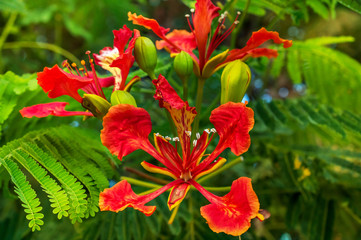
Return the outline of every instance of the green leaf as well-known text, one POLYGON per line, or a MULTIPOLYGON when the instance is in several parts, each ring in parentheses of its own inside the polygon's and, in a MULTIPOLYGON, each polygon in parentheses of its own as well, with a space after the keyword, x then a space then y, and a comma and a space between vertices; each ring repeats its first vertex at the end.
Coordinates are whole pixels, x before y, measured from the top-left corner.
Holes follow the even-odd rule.
POLYGON ((13 12, 24 12, 26 8, 26 6, 23 0, 12 0, 10 1, 0 1, 0 11, 4 11, 4 12, 8 11, 13 12))
POLYGON ((361 0, 338 0, 338 2, 339 2, 343 5, 351 9, 356 12, 360 13, 361 15, 361 0))

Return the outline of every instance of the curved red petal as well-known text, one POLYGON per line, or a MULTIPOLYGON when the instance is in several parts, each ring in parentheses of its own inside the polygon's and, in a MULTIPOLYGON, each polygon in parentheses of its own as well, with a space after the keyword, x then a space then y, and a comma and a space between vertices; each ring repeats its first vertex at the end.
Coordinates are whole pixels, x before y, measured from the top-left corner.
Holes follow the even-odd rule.
POLYGON ((213 19, 219 15, 218 10, 219 12, 220 8, 215 6, 210 0, 198 0, 195 5, 195 11, 193 21, 195 35, 198 47, 200 64, 201 70, 205 63, 205 57, 209 32, 210 32, 213 19))
POLYGON ((120 71, 121 75, 121 79, 118 79, 121 81, 116 81, 115 83, 116 87, 115 85, 116 90, 124 90, 125 86, 125 83, 131 67, 133 66, 135 59, 131 52, 127 52, 122 54, 113 61, 110 65, 111 68, 118 68, 120 71))
POLYGON ((180 98, 176 92, 170 85, 166 79, 161 75, 159 75, 158 79, 154 79, 153 82, 156 88, 156 92, 154 98, 159 101, 159 106, 166 108, 169 112, 172 118, 177 129, 177 131, 182 148, 183 154, 183 161, 187 162, 187 158, 190 153, 190 137, 191 125, 197 113, 195 107, 190 107, 187 101, 185 102, 180 98))
POLYGON ((151 29, 155 34, 161 38, 164 38, 166 33, 170 32, 168 27, 167 29, 160 26, 158 22, 154 19, 147 18, 142 16, 142 15, 137 16, 137 14, 135 13, 128 12, 128 20, 133 22, 133 24, 140 25, 148 29, 151 29))
POLYGON ((156 207, 154 206, 145 206, 146 202, 147 203, 172 187, 181 183, 184 180, 176 180, 151 193, 144 195, 140 196, 134 193, 130 185, 126 180, 122 180, 111 188, 106 189, 100 193, 99 200, 99 206, 101 211, 111 211, 118 212, 123 210, 128 207, 133 207, 133 208, 142 212, 146 215, 149 216, 155 211, 156 207))
MULTIPOLYGON (((251 220, 252 219, 258 216, 260 206, 258 198, 252 187, 251 179, 246 177, 241 177, 233 182, 229 193, 224 196, 219 198, 208 205, 201 207, 201 214, 206 220, 211 230, 217 233, 222 232, 235 236, 239 236, 244 233, 249 229, 251 220)), ((204 192, 202 189, 202 195, 204 192)))
POLYGON ((20 110, 20 112, 22 116, 27 118, 36 117, 40 118, 49 116, 50 115, 61 117, 66 116, 76 116, 80 115, 87 116, 93 116, 93 114, 89 112, 73 111, 66 111, 64 107, 70 103, 62 102, 54 102, 52 103, 40 104, 28 107, 26 107, 20 110))
POLYGON ((236 103, 231 102, 224 104, 212 111, 210 119, 220 137, 219 143, 216 148, 224 148, 230 147, 233 153, 237 156, 247 151, 250 145, 250 140, 249 131, 253 128, 254 124, 254 113, 252 109, 247 107, 244 103, 236 103))
POLYGON ((126 45, 131 37, 133 32, 125 25, 124 24, 123 29, 121 28, 118 30, 113 30, 114 40, 114 47, 118 49, 119 53, 123 53, 126 45))
MULTIPOLYGON (((264 28, 262 28, 256 32, 253 32, 245 47, 241 49, 236 49, 229 52, 229 56, 227 58, 225 62, 227 62, 232 61, 237 59, 241 59, 245 56, 244 54, 248 52, 248 53, 252 53, 250 51, 258 47, 265 42, 269 40, 273 40, 274 43, 279 44, 283 44, 284 49, 292 46, 292 40, 290 40, 284 39, 279 37, 279 33, 274 31, 268 31, 264 28)), ((274 57, 274 52, 271 51, 273 55, 270 56, 274 57)))
POLYGON ((127 104, 120 104, 110 108, 108 113, 103 119, 103 129, 101 132, 101 139, 103 144, 109 149, 112 154, 116 154, 120 160, 127 155, 138 149, 142 149, 153 155, 155 151, 156 151, 149 141, 148 136, 152 128, 151 120, 149 114, 144 109, 135 107, 127 104))
POLYGON ((180 51, 181 50, 193 55, 192 52, 197 46, 196 40, 193 33, 189 32, 185 30, 179 30, 175 29, 170 33, 165 36, 165 37, 168 41, 163 40, 159 41, 156 41, 156 46, 159 50, 164 48, 165 49, 171 53, 179 53, 180 51), (175 48, 174 46, 175 45, 179 48, 175 48), (173 43, 173 45, 169 43, 169 42, 173 43))
POLYGON ((169 195, 167 204, 168 204, 169 209, 171 210, 177 206, 182 202, 190 188, 191 185, 188 183, 184 182, 173 187, 169 195))
POLYGON ((93 79, 85 77, 82 77, 71 74, 64 71, 57 65, 51 68, 45 67, 43 71, 38 73, 37 72, 37 76, 38 84, 41 86, 45 93, 48 93, 49 98, 55 98, 64 95, 68 95, 72 97, 79 102, 82 102, 82 99, 78 92, 79 89, 84 87, 93 81, 93 79))

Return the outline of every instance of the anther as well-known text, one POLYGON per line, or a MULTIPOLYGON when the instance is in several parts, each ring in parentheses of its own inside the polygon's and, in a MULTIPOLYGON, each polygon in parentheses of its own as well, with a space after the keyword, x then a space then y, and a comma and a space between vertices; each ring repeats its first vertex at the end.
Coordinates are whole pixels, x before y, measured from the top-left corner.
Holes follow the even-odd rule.
POLYGON ((210 134, 210 130, 208 129, 203 130, 208 134, 210 134))
POLYGON ((185 131, 186 135, 190 137, 191 135, 191 131, 185 131))
POLYGON ((234 21, 234 24, 237 24, 235 25, 239 24, 239 21, 234 21))
POLYGON ((172 139, 168 136, 166 136, 165 139, 169 141, 172 139))
POLYGON ((174 136, 173 141, 179 141, 179 137, 175 137, 174 136))
POLYGON ((156 133, 155 136, 160 136, 160 134, 158 133, 156 133))
POLYGON ((195 147, 197 143, 197 140, 193 140, 193 147, 195 147))
POLYGON ((196 133, 196 138, 199 139, 200 137, 200 133, 196 133))
POLYGON ((77 67, 76 63, 72 63, 71 66, 75 68, 77 67))
POLYGON ((241 12, 239 11, 237 11, 237 15, 241 15, 241 12))
POLYGON ((84 53, 88 55, 92 52, 88 50, 84 53))
POLYGON ((185 17, 188 18, 191 16, 189 14, 185 14, 185 17))
POLYGON ((217 132, 215 128, 213 128, 209 130, 213 133, 216 133, 217 132))
POLYGON ((81 60, 81 65, 85 66, 84 65, 86 64, 84 60, 81 60))
POLYGON ((64 60, 62 63, 63 68, 64 67, 67 67, 69 64, 67 60, 64 60))
POLYGON ((191 10, 190 8, 190 12, 194 13, 195 11, 196 10, 192 8, 191 10))

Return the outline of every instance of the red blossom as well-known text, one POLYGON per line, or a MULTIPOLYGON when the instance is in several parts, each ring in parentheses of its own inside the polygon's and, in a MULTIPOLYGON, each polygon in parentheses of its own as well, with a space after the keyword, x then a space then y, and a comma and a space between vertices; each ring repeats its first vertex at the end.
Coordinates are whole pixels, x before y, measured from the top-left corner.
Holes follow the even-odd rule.
MULTIPOLYGON (((191 141, 191 125, 196 113, 195 108, 190 106, 180 98, 164 77, 160 75, 153 83, 156 87, 155 99, 159 101, 160 107, 166 108, 170 114, 177 129, 178 137, 172 138, 162 136, 158 134, 154 135, 154 146, 149 142, 148 137, 151 131, 151 121, 149 115, 144 109, 125 104, 111 107, 108 113, 104 118, 101 138, 104 145, 120 159, 137 149, 142 149, 154 157, 163 166, 157 166, 144 161, 142 165, 147 171, 163 174, 176 180, 165 186, 167 189, 172 188, 168 201, 168 207, 172 209, 182 202, 192 184, 212 203, 202 208, 202 214, 208 222, 213 231, 223 231, 229 234, 244 232, 249 226, 249 220, 255 217, 254 211, 258 212, 259 202, 249 182, 246 187, 242 187, 244 180, 235 181, 229 194, 221 198, 214 195, 203 189, 196 181, 200 177, 210 173, 222 166, 227 161, 219 156, 224 149, 229 148, 237 155, 244 153, 249 148, 250 142, 249 132, 253 126, 253 111, 242 103, 227 103, 213 110, 210 119, 216 129, 206 130, 201 134, 197 134, 192 148, 191 141), (217 132, 219 136, 218 145, 212 153, 206 155, 206 149, 217 132), (234 220, 238 221, 232 229, 223 226, 234 220), (182 151, 178 154, 177 147, 170 142, 180 142, 182 151), (215 215, 223 219, 222 223, 213 220, 215 215), (243 196, 253 196, 248 199, 244 200, 243 196)), ((152 195, 146 195, 144 199, 131 191, 129 184, 122 181, 120 185, 124 188, 118 186, 105 190, 100 197, 101 210, 119 211, 129 206, 148 214, 154 210, 144 210, 144 204, 160 194, 158 190, 152 195)), ((165 191, 163 187, 161 192, 165 191)))
POLYGON ((212 58, 212 54, 215 50, 231 33, 238 23, 237 19, 240 13, 238 13, 236 18, 229 29, 223 30, 227 13, 222 14, 218 19, 219 23, 215 31, 211 34, 211 25, 213 20, 219 16, 219 8, 214 5, 211 0, 196 0, 195 11, 191 11, 191 15, 186 15, 191 32, 184 30, 174 30, 168 34, 169 29, 162 28, 156 20, 143 17, 129 12, 128 15, 130 21, 133 21, 133 24, 140 25, 152 30, 156 35, 162 39, 156 43, 158 49, 165 49, 172 53, 178 53, 184 51, 190 54, 196 64, 195 73, 201 77, 206 78, 229 62, 238 59, 245 60, 249 57, 258 57, 265 56, 269 58, 277 56, 277 51, 263 48, 258 50, 257 48, 266 41, 271 40, 277 44, 283 44, 284 49, 292 46, 292 41, 280 38, 277 32, 268 31, 262 27, 258 32, 254 32, 244 48, 240 49, 235 49, 228 52, 228 58, 218 57, 219 62, 213 63, 211 68, 206 68, 207 64, 212 58), (198 58, 192 51, 197 48, 198 50, 198 58), (190 20, 192 17, 192 24, 190 20))

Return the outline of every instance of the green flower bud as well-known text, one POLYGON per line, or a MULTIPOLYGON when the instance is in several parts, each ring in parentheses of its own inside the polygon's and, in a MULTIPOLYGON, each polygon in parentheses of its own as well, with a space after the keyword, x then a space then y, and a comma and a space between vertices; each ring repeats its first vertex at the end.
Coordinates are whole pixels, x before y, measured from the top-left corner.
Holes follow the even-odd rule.
POLYGON ((192 74, 193 70, 193 61, 190 55, 187 53, 183 51, 182 51, 178 54, 177 54, 174 60, 174 69, 178 76, 183 80, 184 79, 186 79, 192 74))
POLYGON ((111 102, 112 106, 114 106, 120 104, 129 104, 134 106, 137 107, 137 106, 136 102, 134 98, 129 92, 125 91, 117 90, 118 91, 114 91, 111 96, 111 102))
POLYGON ((107 113, 111 105, 108 101, 101 97, 97 95, 93 94, 84 94, 82 105, 83 107, 87 109, 96 117, 102 120, 103 118, 107 113))
POLYGON ((157 62, 157 54, 156 49, 154 44, 149 38, 143 37, 138 37, 135 43, 134 53, 135 59, 141 69, 145 72, 152 78, 154 77, 154 70, 156 66, 157 62))
POLYGON ((221 105, 230 101, 235 102, 241 102, 249 85, 251 78, 251 73, 250 69, 247 64, 246 64, 240 60, 236 60, 229 63, 224 69, 221 78, 221 105))

